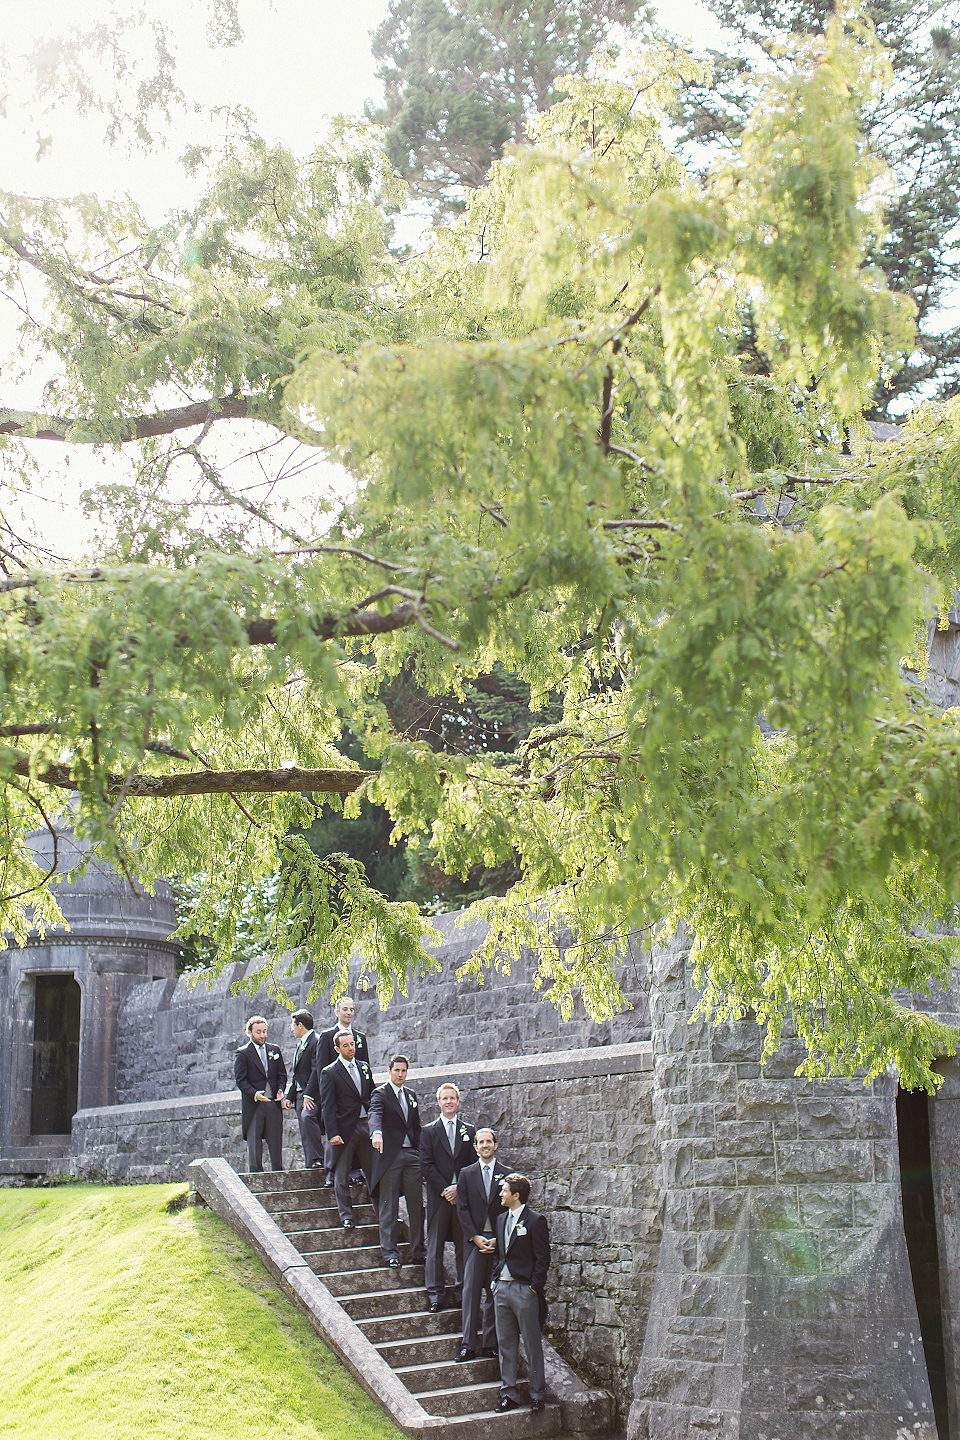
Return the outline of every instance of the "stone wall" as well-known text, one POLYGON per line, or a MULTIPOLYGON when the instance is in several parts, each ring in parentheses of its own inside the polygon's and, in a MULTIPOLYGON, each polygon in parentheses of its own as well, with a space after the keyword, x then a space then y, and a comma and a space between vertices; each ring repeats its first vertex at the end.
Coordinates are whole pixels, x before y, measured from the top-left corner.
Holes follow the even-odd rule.
MULTIPOLYGON (((390 1053, 401 1049, 416 1066, 446 1064, 453 1055, 472 1060, 632 1042, 649 1039, 646 955, 631 946, 617 970, 630 1007, 613 1019, 598 1025, 579 1006, 569 1021, 563 1021, 551 1000, 533 987, 535 957, 528 952, 510 975, 487 973, 483 980, 457 980, 456 971, 468 960, 487 932, 482 923, 459 928, 457 912, 434 919, 444 938, 436 950, 441 970, 410 982, 408 997, 397 993, 382 1012, 374 994, 352 986, 357 1003, 357 1026, 368 1038, 374 1068, 384 1065, 390 1053)), ((121 1103, 209 1093, 232 1086, 235 1048, 244 1041, 243 1027, 247 1016, 259 1010, 271 1020, 270 1039, 282 1045, 289 1061, 293 1051, 288 1011, 265 995, 231 994, 232 987, 244 982, 251 967, 231 966, 210 989, 190 977, 139 985, 126 1000, 118 1026, 117 1099, 121 1103)), ((295 1006, 308 1005, 309 976, 301 975, 285 982, 295 1006)), ((328 1005, 322 999, 313 1006, 318 1028, 334 1021, 328 1005)))
MULTIPOLYGON (((645 1042, 413 1070, 409 1081, 425 1102, 424 1114, 433 1117, 435 1088, 443 1081, 454 1078, 463 1091, 462 1112, 468 1120, 492 1125, 499 1133, 501 1158, 529 1175, 534 1184, 532 1204, 548 1214, 553 1242, 549 1326, 553 1341, 581 1376, 614 1394, 622 1408, 629 1402, 629 1382, 639 1360, 656 1263, 659 1234, 659 1206, 653 1138, 651 1047, 645 1042)), ((240 1141, 239 1094, 231 1092, 79 1111, 74 1121, 71 1170, 77 1177, 124 1182, 183 1179, 191 1159, 218 1156, 245 1170, 245 1148, 240 1141)), ((285 1163, 302 1165, 293 1119, 285 1127, 285 1163)))
POLYGON ((686 950, 680 942, 655 957, 653 981, 656 1143, 665 1211, 657 1273, 628 1431, 630 1440, 754 1440, 798 1440, 829 1435, 834 1440, 935 1440, 937 1435, 903 1228, 895 1109, 897 1081, 885 1075, 866 1085, 857 1080, 803 1081, 794 1077, 803 1053, 788 1042, 777 1056, 761 1067, 759 1031, 752 1022, 711 1027, 689 1021, 696 1002, 686 950))

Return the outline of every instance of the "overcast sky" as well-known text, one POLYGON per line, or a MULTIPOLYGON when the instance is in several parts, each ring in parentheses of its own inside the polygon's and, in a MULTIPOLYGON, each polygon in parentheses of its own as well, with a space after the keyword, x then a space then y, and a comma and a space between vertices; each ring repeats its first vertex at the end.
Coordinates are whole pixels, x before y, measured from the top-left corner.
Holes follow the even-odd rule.
MULTIPOLYGON (((369 35, 387 13, 385 0, 239 0, 244 42, 230 49, 210 50, 205 35, 207 7, 196 0, 147 0, 147 11, 160 16, 175 38, 178 80, 190 100, 204 107, 245 105, 252 111, 259 133, 303 153, 323 134, 327 116, 361 113, 366 100, 379 98, 369 35)), ((134 9, 133 0, 28 0, 0 0, 0 41, 8 66, 5 103, 0 103, 0 145, 3 189, 34 195, 130 192, 153 219, 192 197, 177 158, 186 144, 199 138, 195 114, 178 119, 166 147, 132 154, 104 144, 102 117, 78 120, 72 108, 41 113, 26 108, 21 57, 41 41, 61 34, 64 27, 108 20, 115 10, 134 9)), ((113 456, 97 460, 79 446, 68 466, 65 448, 37 441, 31 448, 48 476, 43 495, 30 508, 61 552, 75 555, 89 533, 76 508, 78 490, 119 467, 113 456)), ((701 45, 717 35, 715 24, 699 0, 661 0, 661 22, 701 45)), ((10 307, 0 307, 0 347, 8 349, 15 319, 10 307)), ((39 394, 7 393, 0 381, 0 405, 37 405, 39 394)))

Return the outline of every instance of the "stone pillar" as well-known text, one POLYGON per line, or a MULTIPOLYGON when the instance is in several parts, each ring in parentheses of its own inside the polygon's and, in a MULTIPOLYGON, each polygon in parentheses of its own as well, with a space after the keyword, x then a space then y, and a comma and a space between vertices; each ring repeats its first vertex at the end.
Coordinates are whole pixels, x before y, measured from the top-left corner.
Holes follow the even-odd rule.
POLYGON ((885 1077, 865 1087, 858 1081, 805 1082, 793 1078, 799 1056, 790 1045, 761 1069, 759 1029, 749 1022, 715 1028, 688 1020, 695 1003, 687 948, 680 940, 654 957, 651 993, 655 1116, 661 1163, 663 1234, 647 1331, 629 1418, 628 1440, 813 1440, 937 1440, 902 1224, 895 1118, 896 1081, 885 1077))

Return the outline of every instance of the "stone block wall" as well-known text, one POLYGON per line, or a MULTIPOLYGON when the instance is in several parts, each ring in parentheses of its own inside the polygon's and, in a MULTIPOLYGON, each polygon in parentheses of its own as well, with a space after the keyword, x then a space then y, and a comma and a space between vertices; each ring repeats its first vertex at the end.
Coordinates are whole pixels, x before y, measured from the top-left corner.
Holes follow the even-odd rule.
MULTIPOLYGON (((652 1064, 650 1044, 639 1043, 412 1070, 409 1082, 421 1097, 425 1119, 435 1116, 434 1094, 439 1083, 453 1079, 463 1090, 461 1112, 470 1121, 492 1125, 499 1135, 501 1158, 530 1177, 534 1187, 531 1203, 549 1217, 554 1255, 548 1288, 550 1337, 580 1375, 614 1394, 623 1409, 629 1402, 629 1385, 640 1356, 658 1251, 659 1205, 656 1158, 653 1151, 652 1064)), ((190 1160, 219 1155, 240 1170, 246 1169, 245 1147, 240 1140, 239 1093, 229 1092, 84 1110, 75 1116, 69 1169, 76 1177, 129 1183, 184 1178, 190 1160)), ((302 1164, 295 1120, 285 1121, 284 1153, 287 1166, 302 1164)))
MULTIPOLYGON (((408 997, 397 993, 382 1012, 374 993, 351 986, 357 1003, 357 1027, 367 1035, 374 1069, 386 1064, 389 1054, 400 1049, 418 1066, 446 1064, 453 1055, 472 1060, 649 1040, 646 955, 631 945, 617 970, 630 1007, 609 1021, 597 1024, 581 1007, 565 1022, 547 996, 533 988, 535 957, 528 953, 510 975, 487 975, 484 981, 456 979, 456 972, 468 960, 487 932, 482 924, 459 928, 457 912, 434 919, 444 939, 435 949, 442 969, 423 979, 410 981, 408 997)), ((232 1086, 233 1060, 248 1014, 260 1011, 270 1020, 270 1039, 283 1047, 288 1062, 293 1052, 288 1010, 264 995, 231 994, 232 986, 244 980, 250 968, 238 965, 227 969, 211 988, 188 977, 139 985, 126 999, 118 1027, 117 1100, 121 1103, 205 1094, 232 1086)), ((295 1006, 308 1006, 309 976, 305 974, 284 981, 295 1006)), ((328 1003, 322 1000, 312 1006, 319 1029, 334 1022, 328 1003)))
POLYGON ((802 1053, 787 1045, 772 1061, 760 1066, 760 1033, 752 1022, 712 1028, 689 1020, 697 999, 685 946, 680 941, 656 956, 653 980, 656 1142, 664 1203, 663 1238, 628 1432, 630 1440, 754 1440, 830 1436, 832 1440, 936 1440, 936 1429, 903 1228, 897 1147, 895 1080, 807 1082, 794 1078, 802 1053))

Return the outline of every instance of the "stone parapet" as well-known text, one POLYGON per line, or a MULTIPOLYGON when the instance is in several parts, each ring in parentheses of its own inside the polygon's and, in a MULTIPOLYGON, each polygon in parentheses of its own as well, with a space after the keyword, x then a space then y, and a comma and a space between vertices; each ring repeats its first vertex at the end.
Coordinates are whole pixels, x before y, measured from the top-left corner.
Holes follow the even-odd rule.
MULTIPOLYGON (((367 1035, 374 1069, 386 1064, 389 1054, 400 1050, 417 1066, 448 1064, 453 1055, 464 1061, 645 1041, 649 1038, 646 954, 632 941, 616 968, 629 1008, 606 1022, 594 1022, 579 1005, 567 1021, 532 983, 538 957, 526 950, 510 972, 483 979, 456 978, 488 932, 484 923, 460 926, 460 911, 433 918, 441 937, 435 948, 440 970, 410 980, 406 996, 396 993, 382 1011, 373 993, 363 991, 358 965, 353 965, 351 990, 357 1001, 357 1027, 367 1035)), ((210 986, 199 975, 139 984, 126 998, 117 1037, 117 1098, 121 1103, 230 1088, 236 1047, 244 1042, 244 1021, 253 1012, 263 1013, 270 1022, 270 1038, 292 1055, 288 1010, 266 994, 234 993, 256 967, 229 966, 210 986)), ((294 1007, 309 1006, 310 976, 306 972, 282 979, 294 1007)), ((334 1022, 328 1003, 320 999, 311 1007, 319 1029, 334 1022)))

